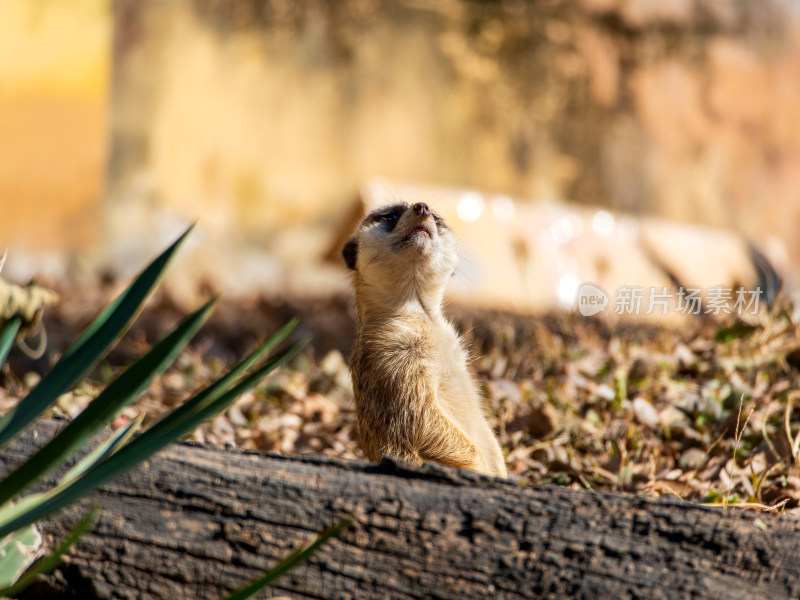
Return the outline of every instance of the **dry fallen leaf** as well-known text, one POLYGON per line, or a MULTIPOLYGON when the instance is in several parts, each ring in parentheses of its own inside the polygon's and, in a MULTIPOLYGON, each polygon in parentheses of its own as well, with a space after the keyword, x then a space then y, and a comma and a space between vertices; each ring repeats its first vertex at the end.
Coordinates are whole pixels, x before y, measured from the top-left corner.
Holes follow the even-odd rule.
MULTIPOLYGON (((788 499, 787 510, 800 505, 800 457, 795 439, 800 432, 800 410, 792 410, 800 365, 794 307, 787 305, 750 327, 700 321, 680 331, 622 322, 613 328, 601 321, 561 314, 525 317, 502 313, 454 310, 454 316, 475 359, 473 363, 507 458, 511 478, 526 484, 545 483, 598 490, 675 495, 691 501, 715 501, 730 494, 738 502, 756 501, 773 506, 788 499)), ((148 425, 217 376, 257 339, 253 329, 265 334, 294 314, 311 327, 319 340, 303 356, 242 397, 224 413, 192 434, 194 440, 289 454, 315 452, 334 457, 361 458, 350 378, 346 363, 353 324, 346 300, 330 299, 327 303, 260 299, 225 303, 196 341, 137 403, 125 409, 112 423, 116 428, 146 410, 148 425)), ((56 410, 73 417, 125 365, 173 325, 179 315, 169 300, 154 303, 97 374, 60 399, 56 410)), ((78 297, 59 289, 63 301, 49 310, 46 323, 55 351, 61 350, 89 318, 78 297)), ((0 412, 6 412, 35 384, 40 374, 19 356, 3 368, 0 390, 0 412)), ((102 304, 99 299, 88 304, 89 308, 102 304)))

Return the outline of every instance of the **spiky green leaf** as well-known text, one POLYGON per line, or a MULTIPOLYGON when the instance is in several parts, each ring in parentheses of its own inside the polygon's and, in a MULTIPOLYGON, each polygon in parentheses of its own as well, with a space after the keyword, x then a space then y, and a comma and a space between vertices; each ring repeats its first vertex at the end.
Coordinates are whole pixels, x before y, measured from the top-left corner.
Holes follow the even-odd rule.
MULTIPOLYGON (((233 381, 228 380, 224 386, 211 385, 215 392, 208 394, 204 392, 187 402, 193 409, 184 411, 185 405, 177 409, 161 422, 168 420, 170 426, 159 428, 153 427, 114 454, 90 469, 80 477, 65 486, 61 486, 37 496, 36 502, 27 506, 24 512, 17 511, 17 504, 8 512, 0 512, 0 536, 40 519, 66 506, 89 493, 107 481, 148 458, 171 442, 190 432, 206 419, 219 412, 275 368, 295 356, 308 342, 308 337, 301 340, 231 387, 233 381), (179 410, 179 418, 168 419, 179 410), (199 396, 203 396, 202 402, 193 402, 199 396)), ((227 375, 219 381, 227 380, 227 375)))
POLYGON ((10 594, 3 594, 3 588, 8 588, 14 585, 21 575, 38 557, 41 551, 42 536, 32 524, 10 534, 0 542, 0 598, 10 594))
POLYGON ((98 464, 122 448, 140 428, 145 416, 144 412, 135 419, 123 426, 118 428, 109 438, 100 444, 65 473, 59 480, 58 484, 64 486, 76 479, 97 464, 98 464))
POLYGON ((192 228, 191 226, 177 240, 149 265, 115 301, 95 319, 73 345, 22 402, 0 419, 0 448, 4 445, 45 410, 62 394, 67 391, 86 375, 110 349, 131 324, 153 290, 160 281, 169 262, 192 228))
POLYGON ((17 595, 31 584, 37 575, 48 572, 58 565, 62 557, 87 530, 91 528, 96 521, 100 510, 99 505, 95 505, 82 519, 70 533, 64 541, 49 554, 38 561, 30 568, 12 585, 4 589, 0 588, 0 597, 9 597, 17 595))
POLYGON ((21 326, 22 321, 20 317, 15 317, 5 323, 0 331, 0 366, 2 366, 15 340, 21 326))
POLYGON ((155 376, 169 366, 209 316, 216 302, 215 298, 189 316, 173 331, 127 369, 107 387, 64 429, 4 480, 0 484, 0 506, 64 461, 72 451, 82 445, 95 434, 120 410, 147 389, 155 376))
POLYGON ((246 600, 273 583, 277 579, 310 557, 326 542, 340 533, 351 524, 351 519, 344 519, 313 538, 287 556, 267 573, 250 584, 226 597, 224 600, 246 600))

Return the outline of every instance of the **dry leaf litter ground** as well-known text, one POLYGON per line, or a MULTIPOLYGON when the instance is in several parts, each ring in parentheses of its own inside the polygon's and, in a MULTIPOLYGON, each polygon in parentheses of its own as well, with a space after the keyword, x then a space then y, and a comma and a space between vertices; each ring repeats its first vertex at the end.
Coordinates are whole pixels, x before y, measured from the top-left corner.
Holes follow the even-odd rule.
MULTIPOLYGON (((510 477, 523 485, 550 484, 593 490, 678 496, 688 501, 745 505, 783 511, 800 510, 800 395, 797 384, 800 371, 799 312, 786 302, 748 324, 730 316, 721 321, 699 317, 678 331, 632 322, 615 324, 565 313, 534 317, 452 308, 450 312, 473 350, 474 364, 507 457, 510 477)), ((218 375, 255 342, 295 315, 303 320, 298 334, 310 331, 316 338, 304 353, 191 436, 196 441, 287 454, 314 452, 333 457, 360 458, 352 392, 346 363, 354 326, 348 298, 292 301, 255 299, 224 302, 190 347, 137 403, 124 410, 114 423, 115 427, 145 411, 147 425, 218 375)), ((36 362, 16 351, 0 376, 0 412, 5 412, 22 397, 56 356, 110 297, 111 289, 99 287, 88 298, 61 291, 62 301, 45 315, 50 351, 36 362)), ((52 412, 74 416, 122 368, 177 322, 183 312, 163 296, 155 299, 120 345, 86 382, 61 398, 52 412)))

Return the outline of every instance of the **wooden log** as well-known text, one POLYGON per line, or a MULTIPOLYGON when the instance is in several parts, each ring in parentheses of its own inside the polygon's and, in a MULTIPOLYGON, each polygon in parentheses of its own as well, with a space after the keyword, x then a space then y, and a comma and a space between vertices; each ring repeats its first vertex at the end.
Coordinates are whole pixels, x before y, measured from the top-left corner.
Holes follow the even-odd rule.
MULTIPOLYGON (((279 581, 271 594, 293 598, 357 599, 414 598, 717 598, 736 599, 800 597, 800 520, 731 508, 724 510, 671 500, 578 491, 554 487, 523 488, 513 483, 430 465, 415 469, 388 460, 379 465, 314 457, 288 457, 177 443, 146 463, 103 487, 97 494, 104 508, 99 523, 79 543, 61 567, 21 598, 216 598, 256 577, 301 542, 347 515, 355 516, 355 524, 304 564, 279 581)), ((30 455, 60 424, 42 423, 0 453, 0 474, 30 455)), ((62 537, 82 512, 74 506, 42 524, 47 538, 62 537)))

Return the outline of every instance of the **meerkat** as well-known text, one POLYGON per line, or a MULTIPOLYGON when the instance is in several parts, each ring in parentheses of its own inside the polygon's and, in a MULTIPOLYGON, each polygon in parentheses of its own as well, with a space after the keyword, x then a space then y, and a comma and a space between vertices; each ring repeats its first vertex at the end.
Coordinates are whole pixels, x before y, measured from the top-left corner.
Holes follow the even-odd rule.
POLYGON ((391 457, 417 464, 429 461, 503 477, 507 474, 501 448, 486 419, 482 399, 475 380, 468 370, 468 355, 455 329, 442 313, 444 286, 455 271, 458 259, 456 237, 441 218, 424 203, 400 203, 375 210, 364 219, 342 250, 346 264, 352 271, 357 313, 357 326, 353 354, 350 363, 362 449, 368 459, 377 461, 384 457, 391 457))

